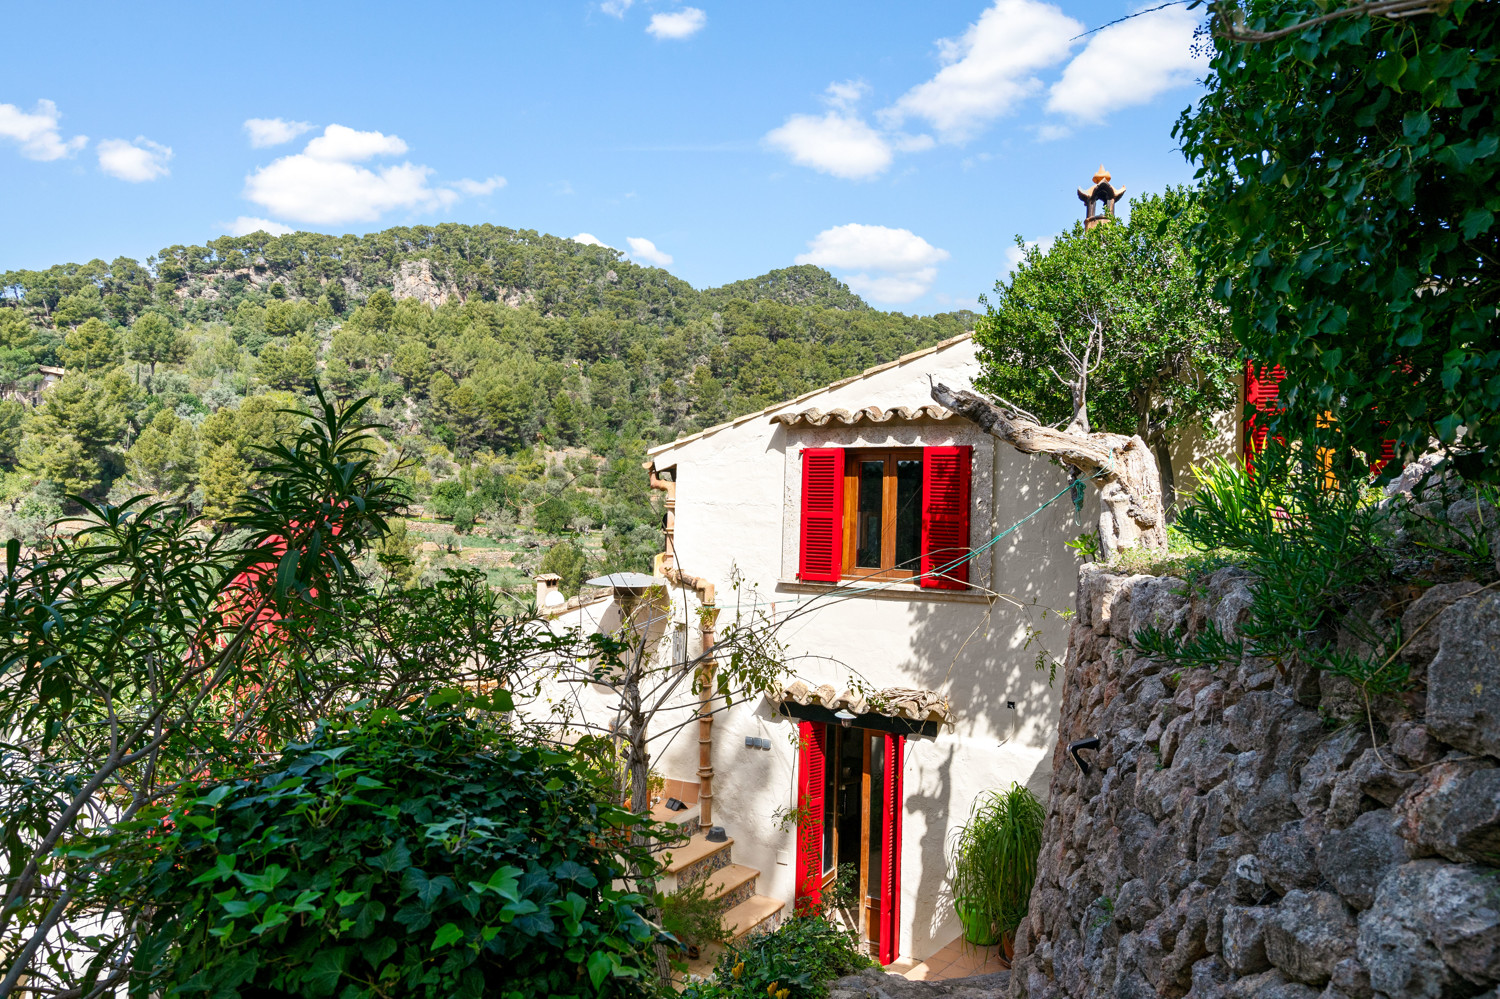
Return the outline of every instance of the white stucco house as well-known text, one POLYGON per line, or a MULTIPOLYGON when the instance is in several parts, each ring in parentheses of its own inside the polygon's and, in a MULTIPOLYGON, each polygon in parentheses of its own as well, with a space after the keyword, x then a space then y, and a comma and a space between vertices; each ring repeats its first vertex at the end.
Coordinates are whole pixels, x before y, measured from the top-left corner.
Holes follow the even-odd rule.
MULTIPOLYGON (((920 961, 955 939, 961 931, 947 888, 948 849, 979 795, 1017 782, 1046 797, 1061 689, 1048 667, 1063 656, 1079 561, 1065 543, 1094 527, 1098 500, 1091 489, 1076 508, 1066 469, 1043 459, 1024 456, 930 402, 931 381, 968 389, 980 372, 976 344, 967 334, 647 452, 653 484, 667 493, 666 549, 655 566, 664 591, 649 627, 659 655, 694 656, 731 626, 761 628, 778 643, 794 676, 770 695, 758 695, 713 713, 710 725, 654 748, 653 764, 703 827, 671 865, 678 879, 718 868, 719 889, 735 904, 726 920, 742 932, 822 890, 845 868, 859 888, 852 919, 880 962, 920 961), (709 828, 722 826, 724 841, 712 842, 709 828)), ((620 619, 606 603, 575 602, 557 621, 569 627, 620 619)))

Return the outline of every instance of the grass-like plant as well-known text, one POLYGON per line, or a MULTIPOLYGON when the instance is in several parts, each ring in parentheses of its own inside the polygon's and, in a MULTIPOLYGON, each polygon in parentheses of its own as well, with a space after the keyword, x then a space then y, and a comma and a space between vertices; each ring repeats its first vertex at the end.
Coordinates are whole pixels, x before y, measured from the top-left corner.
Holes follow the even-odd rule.
POLYGON ((1036 877, 1045 813, 1040 801, 1026 788, 1013 782, 1008 790, 989 792, 976 802, 970 816, 957 835, 950 877, 951 892, 971 943, 990 944, 1013 932, 1027 913, 1030 895, 1036 877))

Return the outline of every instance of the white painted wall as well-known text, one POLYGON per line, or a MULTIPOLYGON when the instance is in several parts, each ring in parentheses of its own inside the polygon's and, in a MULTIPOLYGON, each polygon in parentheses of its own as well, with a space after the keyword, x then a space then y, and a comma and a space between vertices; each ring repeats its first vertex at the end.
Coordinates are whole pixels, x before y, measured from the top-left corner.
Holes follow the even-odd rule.
MULTIPOLYGON (((657 468, 677 467, 675 546, 679 570, 716 583, 721 626, 760 615, 776 625, 794 672, 811 684, 845 687, 854 672, 874 687, 932 688, 949 695, 958 721, 934 739, 907 739, 900 951, 920 960, 958 936, 959 926, 946 891, 946 847, 979 794, 1019 781, 1045 797, 1060 693, 1034 666, 1039 650, 1061 660, 1066 644, 1064 620, 1056 612, 1073 608, 1077 559, 1063 544, 1095 525, 1098 503, 1090 490, 1079 527, 1066 496, 1006 537, 973 565, 971 581, 1020 602, 899 585, 878 593, 830 596, 824 586, 796 582, 801 449, 808 447, 962 443, 975 446, 971 541, 976 547, 1031 513, 1069 483, 1063 468, 999 445, 965 421, 785 428, 764 414, 653 453, 657 468)), ((735 860, 761 870, 760 892, 792 902, 794 878, 795 847, 793 833, 777 831, 772 815, 779 807, 795 805, 796 725, 759 697, 718 716, 714 727, 715 820, 734 837, 735 860), (745 747, 746 736, 770 737, 772 753, 745 747)), ((979 370, 972 341, 966 340, 782 407, 781 411, 930 405, 929 376, 953 387, 969 387, 979 370)), ((679 740, 658 762, 667 777, 694 780, 697 740, 679 740)))

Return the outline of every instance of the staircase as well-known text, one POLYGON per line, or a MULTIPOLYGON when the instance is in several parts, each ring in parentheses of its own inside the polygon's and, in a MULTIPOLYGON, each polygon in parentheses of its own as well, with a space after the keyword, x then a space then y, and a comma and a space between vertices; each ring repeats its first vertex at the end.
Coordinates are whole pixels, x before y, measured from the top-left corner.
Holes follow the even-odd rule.
MULTIPOLYGON (((668 863, 657 883, 658 890, 665 894, 673 894, 681 887, 703 881, 707 882, 705 897, 719 901, 722 923, 734 941, 773 930, 781 923, 784 902, 757 893, 758 869, 732 862, 733 838, 718 843, 710 842, 698 826, 699 810, 697 804, 684 811, 671 812, 658 805, 653 810, 653 819, 679 826, 687 840, 686 844, 664 851, 668 863)), ((721 948, 712 945, 689 966, 689 974, 703 976, 711 973, 721 948)))

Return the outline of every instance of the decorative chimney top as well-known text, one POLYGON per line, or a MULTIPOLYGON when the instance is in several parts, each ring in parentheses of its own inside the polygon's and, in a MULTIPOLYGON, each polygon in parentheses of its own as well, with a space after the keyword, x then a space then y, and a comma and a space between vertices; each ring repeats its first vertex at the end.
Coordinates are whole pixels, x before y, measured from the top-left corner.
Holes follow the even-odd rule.
POLYGON ((1110 172, 1101 164, 1092 178, 1093 187, 1089 189, 1079 188, 1077 193, 1080 200, 1085 206, 1085 224, 1086 230, 1113 216, 1116 203, 1123 197, 1126 189, 1122 187, 1116 188, 1112 185, 1110 172), (1099 212, 1095 212, 1095 203, 1099 204, 1099 212))

